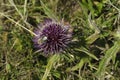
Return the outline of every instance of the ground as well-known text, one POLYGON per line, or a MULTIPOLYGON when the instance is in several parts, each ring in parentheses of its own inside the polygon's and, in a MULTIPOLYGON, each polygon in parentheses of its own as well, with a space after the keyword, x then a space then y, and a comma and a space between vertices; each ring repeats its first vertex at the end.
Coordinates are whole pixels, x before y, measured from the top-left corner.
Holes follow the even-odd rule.
POLYGON ((120 24, 120 0, 0 0, 0 80, 120 80, 120 24), (37 52, 35 48, 32 40, 35 35, 34 30, 38 24, 43 22, 45 18, 49 18, 59 22, 63 21, 65 23, 70 25, 73 30, 71 43, 68 46, 66 50, 60 53, 52 54, 44 57, 43 52, 37 52))

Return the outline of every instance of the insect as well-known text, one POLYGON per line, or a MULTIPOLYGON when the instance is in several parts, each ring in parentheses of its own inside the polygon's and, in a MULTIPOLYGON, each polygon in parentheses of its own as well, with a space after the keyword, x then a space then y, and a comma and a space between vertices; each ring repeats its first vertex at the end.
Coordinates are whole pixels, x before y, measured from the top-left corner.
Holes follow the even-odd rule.
POLYGON ((45 36, 44 36, 40 38, 39 37, 38 42, 40 44, 44 42, 47 41, 48 38, 45 36))

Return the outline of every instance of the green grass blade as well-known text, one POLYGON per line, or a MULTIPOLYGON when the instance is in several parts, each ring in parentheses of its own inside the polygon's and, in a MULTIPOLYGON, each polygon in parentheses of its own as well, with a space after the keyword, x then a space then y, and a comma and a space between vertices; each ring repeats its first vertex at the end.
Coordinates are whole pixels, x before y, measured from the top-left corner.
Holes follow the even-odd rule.
POLYGON ((91 44, 95 41, 100 37, 98 33, 95 33, 91 35, 87 38, 86 37, 87 44, 91 44))
POLYGON ((43 76, 42 80, 46 80, 48 75, 49 75, 49 73, 52 68, 53 64, 57 62, 59 60, 60 56, 59 54, 56 54, 54 55, 50 58, 46 67, 46 70, 43 76))
POLYGON ((76 49, 74 50, 80 51, 85 53, 92 58, 96 60, 97 60, 99 59, 85 48, 86 47, 81 47, 80 49, 76 49))
POLYGON ((88 58, 82 58, 79 63, 74 66, 71 68, 67 68, 66 71, 74 71, 78 69, 81 69, 86 61, 87 62, 88 62, 88 58))
POLYGON ((40 0, 42 6, 45 13, 49 18, 53 19, 58 20, 53 11, 48 8, 42 1, 43 0, 40 0))
POLYGON ((23 15, 20 11, 16 6, 16 5, 13 0, 9 0, 9 2, 15 9, 21 17, 23 19, 24 19, 23 15))
POLYGON ((0 31, 1 31, 3 27, 1 25, 0 27, 0 31))
POLYGON ((27 31, 35 36, 38 36, 36 34, 27 28, 17 22, 13 19, 11 18, 7 15, 5 15, 5 14, 0 12, 0 16, 1 15, 5 17, 10 20, 10 21, 14 23, 20 27, 27 31))
POLYGON ((117 54, 117 53, 120 49, 120 41, 116 41, 113 47, 112 47, 108 50, 106 51, 105 55, 99 65, 98 72, 97 70, 96 74, 99 79, 103 79, 105 72, 105 70, 111 59, 112 59, 113 55, 117 54))

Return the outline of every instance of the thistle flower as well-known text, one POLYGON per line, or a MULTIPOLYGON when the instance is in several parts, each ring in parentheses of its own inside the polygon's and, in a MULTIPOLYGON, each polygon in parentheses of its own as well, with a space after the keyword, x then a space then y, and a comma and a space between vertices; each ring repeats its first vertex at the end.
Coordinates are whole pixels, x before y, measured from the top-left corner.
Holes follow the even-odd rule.
POLYGON ((38 28, 35 29, 34 32, 37 36, 34 36, 33 40, 35 48, 39 49, 38 50, 43 52, 47 54, 52 53, 52 54, 57 53, 64 51, 66 47, 67 47, 71 40, 72 34, 72 29, 70 29, 70 25, 66 24, 68 25, 63 24, 62 22, 60 23, 57 22, 52 20, 53 19, 45 19, 42 24, 40 24, 39 23, 38 28))

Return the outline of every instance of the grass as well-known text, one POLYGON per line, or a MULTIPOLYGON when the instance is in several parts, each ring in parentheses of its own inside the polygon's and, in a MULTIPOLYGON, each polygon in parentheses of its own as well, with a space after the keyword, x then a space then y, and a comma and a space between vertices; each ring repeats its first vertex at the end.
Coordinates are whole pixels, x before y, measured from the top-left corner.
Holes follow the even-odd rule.
POLYGON ((98 0, 100 1, 94 0, 0 0, 0 80, 120 80, 120 24, 120 0, 98 0), (35 51, 33 46, 32 37, 37 35, 33 31, 36 26, 41 22, 42 22, 44 18, 51 18, 57 21, 64 20, 66 23, 69 22, 74 30, 73 31, 73 37, 72 42, 69 47, 68 50, 61 54, 56 54, 46 57, 35 51))

